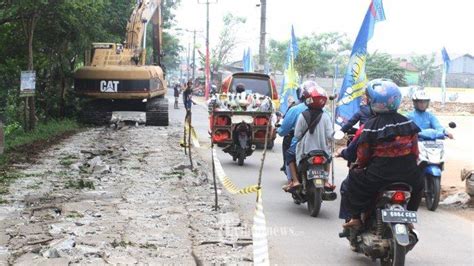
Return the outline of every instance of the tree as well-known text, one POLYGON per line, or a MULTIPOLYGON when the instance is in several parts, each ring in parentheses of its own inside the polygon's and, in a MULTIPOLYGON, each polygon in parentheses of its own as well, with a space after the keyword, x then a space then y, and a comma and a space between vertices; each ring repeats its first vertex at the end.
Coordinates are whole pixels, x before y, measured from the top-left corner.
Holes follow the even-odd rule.
POLYGON ((220 33, 218 41, 216 45, 212 50, 211 57, 211 73, 217 73, 222 64, 227 63, 230 55, 235 48, 239 42, 237 38, 239 28, 242 24, 246 22, 246 19, 242 17, 232 15, 231 13, 228 13, 223 17, 224 27, 220 33))
POLYGON ((269 63, 274 71, 279 71, 283 72, 285 68, 286 60, 286 56, 288 44, 288 41, 284 42, 280 42, 273 39, 272 38, 269 42, 269 48, 267 51, 267 56, 269 63))
POLYGON ((399 66, 399 61, 393 59, 389 54, 382 53, 378 54, 377 51, 372 54, 368 54, 366 61, 366 72, 368 80, 379 78, 387 78, 393 80, 397 85, 402 86, 406 86, 405 74, 405 70, 399 66))
POLYGON ((411 57, 412 63, 418 70, 419 72, 419 85, 423 87, 426 83, 427 84, 433 80, 436 68, 434 65, 435 59, 435 54, 433 53, 428 57, 427 55, 415 56, 411 57))
MULTIPOLYGON (((341 65, 348 60, 339 54, 345 51, 350 51, 351 47, 349 40, 346 35, 335 32, 326 32, 328 33, 314 34, 302 37, 298 39, 299 52, 295 62, 295 66, 301 77, 311 74, 315 74, 316 76, 325 77, 329 75, 333 75, 333 64, 337 63, 341 65)), ((268 58, 274 70, 278 70, 283 71, 285 67, 287 54, 288 41, 280 42, 274 40, 270 40, 270 46, 268 58)))

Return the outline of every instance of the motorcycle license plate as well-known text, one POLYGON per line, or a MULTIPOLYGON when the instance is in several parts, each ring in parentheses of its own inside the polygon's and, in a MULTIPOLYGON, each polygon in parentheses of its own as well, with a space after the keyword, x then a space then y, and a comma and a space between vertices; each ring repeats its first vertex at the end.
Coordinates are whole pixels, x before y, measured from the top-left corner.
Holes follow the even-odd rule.
POLYGON ((432 141, 425 141, 424 143, 424 147, 426 148, 437 149, 441 149, 443 148, 443 144, 442 142, 432 141))
POLYGON ((326 178, 326 175, 324 170, 322 169, 310 169, 308 174, 308 178, 309 180, 317 178, 326 178))
POLYGON ((383 209, 382 212, 382 220, 383 222, 394 223, 417 223, 417 213, 414 211, 407 211, 393 210, 383 209))

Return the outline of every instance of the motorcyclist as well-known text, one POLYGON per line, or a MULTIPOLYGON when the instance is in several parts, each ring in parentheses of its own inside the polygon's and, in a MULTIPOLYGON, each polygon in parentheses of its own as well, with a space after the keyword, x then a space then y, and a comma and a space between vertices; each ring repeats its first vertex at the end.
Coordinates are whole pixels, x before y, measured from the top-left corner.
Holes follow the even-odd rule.
MULTIPOLYGON (((285 137, 285 139, 291 139, 291 143, 296 142, 294 138, 294 131, 298 117, 303 112, 308 108, 304 102, 304 98, 306 94, 302 93, 310 87, 317 85, 314 81, 306 81, 301 85, 300 96, 300 103, 290 108, 285 114, 283 121, 281 125, 277 130, 278 135, 285 137)), ((294 152, 295 151, 288 153, 288 148, 292 145, 290 144, 287 149, 283 148, 284 160, 286 168, 285 171, 288 181, 288 182, 282 189, 286 191, 289 189, 293 189, 300 185, 300 182, 298 180, 295 159, 296 161, 296 156, 294 152)))
POLYGON ((443 138, 446 136, 451 139, 454 138, 452 134, 442 127, 435 115, 430 112, 426 111, 429 106, 430 98, 424 90, 418 90, 413 93, 412 97, 414 108, 415 110, 407 114, 407 118, 411 119, 421 130, 419 137, 423 139, 432 139, 443 138))
MULTIPOLYGON (((332 120, 328 113, 323 111, 323 109, 328 99, 326 91, 320 87, 314 85, 303 91, 306 105, 309 108, 299 115, 295 128, 295 137, 298 141, 296 144, 296 161, 299 165, 304 155, 314 150, 320 150, 325 152, 330 159, 331 155, 331 147, 330 143, 333 139, 333 135, 332 120)), ((325 185, 331 189, 333 189, 333 185, 327 184, 325 185)), ((329 163, 325 165, 329 167, 329 163)), ((329 171, 328 167, 325 171, 329 171)))
POLYGON ((411 196, 407 209, 413 211, 417 210, 422 197, 423 180, 417 165, 418 149, 418 133, 420 129, 411 121, 396 112, 401 103, 401 94, 397 85, 388 79, 377 79, 369 82, 366 90, 370 107, 376 115, 365 123, 361 134, 358 139, 356 167, 350 170, 348 181, 347 193, 343 198, 351 213, 351 220, 343 224, 343 228, 357 228, 361 226, 361 213, 367 211, 376 193, 385 186, 395 182, 403 182, 409 184, 412 188, 411 196))
POLYGON ((359 126, 361 126, 373 116, 373 114, 370 109, 370 108, 367 103, 367 98, 364 94, 364 96, 362 96, 362 103, 361 103, 359 111, 356 113, 342 126, 341 131, 345 133, 349 133, 348 132, 353 126, 359 122, 359 126))

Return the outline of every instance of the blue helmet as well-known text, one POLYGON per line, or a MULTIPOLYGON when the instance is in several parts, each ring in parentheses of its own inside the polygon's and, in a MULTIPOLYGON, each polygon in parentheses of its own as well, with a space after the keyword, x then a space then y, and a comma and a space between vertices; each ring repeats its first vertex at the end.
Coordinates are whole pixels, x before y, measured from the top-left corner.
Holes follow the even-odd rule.
POLYGON ((374 113, 381 113, 396 112, 400 105, 402 96, 399 87, 392 81, 388 79, 375 79, 368 82, 366 91, 368 99, 369 104, 374 113))

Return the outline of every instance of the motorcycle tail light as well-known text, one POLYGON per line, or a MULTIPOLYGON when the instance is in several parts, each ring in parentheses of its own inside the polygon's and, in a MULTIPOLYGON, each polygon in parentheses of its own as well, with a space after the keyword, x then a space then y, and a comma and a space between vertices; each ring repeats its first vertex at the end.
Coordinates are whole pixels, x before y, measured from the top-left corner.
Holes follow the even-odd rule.
POLYGON ((325 163, 326 159, 325 160, 324 156, 314 156, 312 160, 312 163, 316 165, 320 165, 325 163))
POLYGON ((231 123, 231 121, 229 117, 227 116, 217 116, 215 119, 215 125, 219 126, 223 126, 230 125, 231 123))
POLYGON ((266 117, 256 117, 254 120, 255 125, 258 126, 264 126, 268 124, 268 118, 266 117))
POLYGON ((392 202, 397 204, 401 204, 405 202, 406 201, 405 192, 401 191, 396 191, 392 196, 392 202))
POLYGON ((228 131, 224 130, 218 130, 214 132, 213 137, 213 141, 216 142, 220 142, 225 141, 230 139, 230 133, 228 131))

